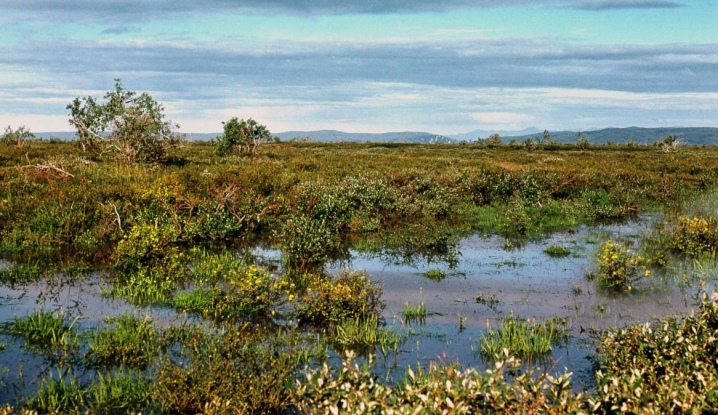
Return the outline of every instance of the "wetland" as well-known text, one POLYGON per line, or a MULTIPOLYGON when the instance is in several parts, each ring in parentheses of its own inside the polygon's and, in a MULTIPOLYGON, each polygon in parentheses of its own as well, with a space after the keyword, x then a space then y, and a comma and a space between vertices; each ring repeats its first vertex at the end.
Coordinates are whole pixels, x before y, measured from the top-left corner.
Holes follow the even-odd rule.
POLYGON ((546 144, 533 146, 279 143, 263 144, 251 155, 217 154, 211 143, 186 143, 162 161, 131 163, 85 152, 74 143, 36 140, 22 148, 0 147, 0 398, 7 413, 315 413, 645 413, 709 412, 718 408, 716 269, 718 241, 718 151, 713 147, 682 147, 668 151, 656 146, 546 144))

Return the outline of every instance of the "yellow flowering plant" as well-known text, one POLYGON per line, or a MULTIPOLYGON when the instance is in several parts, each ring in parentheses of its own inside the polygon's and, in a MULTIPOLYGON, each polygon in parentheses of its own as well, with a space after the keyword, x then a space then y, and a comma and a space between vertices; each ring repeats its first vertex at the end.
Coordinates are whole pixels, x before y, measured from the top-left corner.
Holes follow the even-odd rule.
POLYGON ((600 248, 596 258, 596 273, 595 275, 598 285, 606 289, 620 290, 625 289, 632 290, 632 284, 641 278, 649 276, 651 272, 647 267, 648 262, 642 255, 633 253, 628 249, 608 239, 600 248))

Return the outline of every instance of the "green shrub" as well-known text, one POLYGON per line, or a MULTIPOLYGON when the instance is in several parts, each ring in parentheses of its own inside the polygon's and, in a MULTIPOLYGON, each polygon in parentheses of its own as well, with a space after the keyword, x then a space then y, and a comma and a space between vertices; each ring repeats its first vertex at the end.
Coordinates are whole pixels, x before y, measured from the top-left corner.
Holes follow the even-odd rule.
POLYGON ((106 102, 101 104, 94 97, 77 98, 66 107, 70 112, 70 124, 76 128, 80 144, 84 151, 93 151, 100 153, 112 152, 121 160, 130 163, 159 161, 164 159, 169 148, 177 146, 181 139, 172 131, 179 127, 164 119, 164 107, 155 101, 148 93, 138 95, 133 91, 123 90, 120 80, 115 79, 115 90, 107 93, 104 98, 106 102))
POLYGON ((380 299, 381 295, 381 288, 370 280, 365 273, 345 271, 334 277, 319 275, 314 275, 312 279, 308 284, 306 291, 295 305, 297 317, 300 323, 318 325, 336 325, 347 319, 362 319, 378 315, 384 306, 380 299))
POLYGON ((247 120, 238 120, 235 116, 223 124, 224 133, 215 140, 215 152, 220 155, 224 155, 232 153, 247 154, 254 154, 258 146, 272 140, 272 136, 268 129, 251 118, 247 120))
POLYGON ((112 328, 99 330, 92 333, 85 358, 90 366, 125 366, 139 369, 143 369, 149 366, 163 348, 159 332, 153 325, 149 317, 139 318, 134 315, 125 314, 118 317, 107 318, 107 323, 114 324, 112 328))
POLYGON ((645 260, 642 255, 637 255, 608 239, 600 248, 596 258, 596 272, 595 276, 598 284, 602 288, 614 290, 632 289, 632 284, 643 277, 651 275, 645 260))
POLYGON ((695 216, 691 218, 683 217, 679 218, 670 238, 670 244, 674 250, 683 255, 693 258, 707 254, 715 259, 718 246, 718 220, 714 216, 700 217, 695 216))

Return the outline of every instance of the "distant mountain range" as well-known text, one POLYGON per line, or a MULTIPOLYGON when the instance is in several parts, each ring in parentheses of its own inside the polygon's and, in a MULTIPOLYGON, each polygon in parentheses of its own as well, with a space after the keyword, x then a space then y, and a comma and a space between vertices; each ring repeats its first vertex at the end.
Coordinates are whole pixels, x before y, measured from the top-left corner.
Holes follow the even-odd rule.
POLYGON ((288 141, 292 139, 302 140, 307 138, 312 141, 325 142, 372 142, 395 143, 403 142, 432 144, 435 143, 453 143, 457 141, 451 137, 423 132, 402 132, 376 133, 349 133, 333 130, 320 130, 318 131, 291 131, 275 134, 284 141, 288 141))
MULTIPOLYGON (((449 135, 443 135, 424 132, 355 133, 349 133, 333 130, 303 131, 289 131, 276 134, 282 141, 299 140, 307 140, 317 142, 369 142, 392 143, 442 143, 446 144, 457 143, 462 141, 473 142, 480 138, 485 138, 493 134, 500 134, 503 142, 507 143, 514 139, 524 141, 528 139, 539 140, 543 139, 543 131, 533 127, 517 131, 485 130, 476 130, 468 133, 449 135)), ((669 135, 677 136, 683 144, 698 145, 718 145, 718 128, 708 127, 690 127, 650 128, 631 127, 627 128, 607 128, 581 132, 590 144, 625 143, 630 140, 639 144, 649 144, 669 135)), ((550 131, 551 139, 556 142, 567 143, 572 143, 576 142, 578 131, 550 131)), ((34 134, 39 138, 47 139, 52 137, 64 140, 74 139, 75 134, 71 132, 46 132, 34 134)), ((199 134, 186 134, 189 140, 205 141, 215 137, 221 133, 201 133, 199 134)))

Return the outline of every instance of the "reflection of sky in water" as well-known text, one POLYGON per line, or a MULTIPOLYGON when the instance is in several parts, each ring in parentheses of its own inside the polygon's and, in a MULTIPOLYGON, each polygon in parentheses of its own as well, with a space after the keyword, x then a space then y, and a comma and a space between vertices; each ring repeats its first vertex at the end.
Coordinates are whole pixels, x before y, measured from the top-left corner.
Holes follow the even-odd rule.
MULTIPOLYGON (((435 257, 431 263, 419 258, 410 263, 386 255, 353 252, 351 261, 329 266, 329 272, 336 273, 346 268, 366 271, 371 278, 381 284, 386 305, 384 317, 388 327, 408 336, 399 353, 393 353, 384 359, 380 356, 378 363, 400 376, 404 366, 433 361, 459 362, 467 366, 484 367, 477 352, 486 325, 495 326, 499 318, 512 312, 517 316, 542 320, 553 316, 568 317, 573 338, 570 347, 555 350, 549 366, 560 372, 565 368, 577 374, 576 380, 591 379, 590 363, 586 358, 592 351, 586 331, 624 325, 639 321, 650 321, 669 314, 686 313, 692 302, 690 296, 671 284, 653 280, 640 283, 632 293, 610 295, 596 290, 594 283, 587 281, 585 275, 592 265, 591 257, 606 234, 613 237, 636 238, 647 229, 644 224, 606 226, 599 229, 581 228, 578 232, 557 234, 514 250, 504 250, 502 238, 472 236, 462 239, 458 246, 458 263, 452 269, 435 257), (430 313, 424 325, 403 325, 401 312, 406 301, 413 306, 423 302, 430 313), (549 257, 542 251, 551 244, 569 247, 573 255, 559 259, 549 257), (447 277, 438 283, 427 278, 422 274, 433 267, 445 270, 447 277), (479 292, 497 299, 498 303, 493 307, 474 301, 479 292), (459 330, 459 315, 465 316, 464 330, 459 330)), ((168 309, 147 307, 138 309, 124 302, 105 299, 100 296, 100 279, 95 276, 83 285, 33 284, 18 290, 0 286, 0 322, 42 310, 62 311, 79 317, 78 326, 90 331, 106 317, 135 311, 139 315, 151 315, 159 325, 177 324, 187 318, 168 309)), ((8 350, 0 353, 0 365, 8 367, 12 374, 4 380, 9 383, 16 379, 21 366, 25 373, 39 372, 43 360, 19 348, 22 341, 1 335, 0 340, 8 345, 8 350)), ((265 260, 278 263, 281 255, 276 249, 258 248, 252 252, 265 260)), ((7 389, 0 394, 0 400, 7 401, 11 392, 7 389)), ((8 262, 0 262, 0 267, 8 267, 8 262)))

